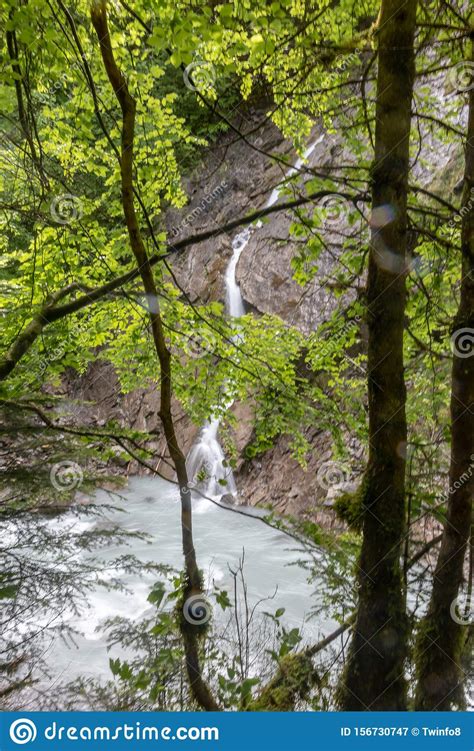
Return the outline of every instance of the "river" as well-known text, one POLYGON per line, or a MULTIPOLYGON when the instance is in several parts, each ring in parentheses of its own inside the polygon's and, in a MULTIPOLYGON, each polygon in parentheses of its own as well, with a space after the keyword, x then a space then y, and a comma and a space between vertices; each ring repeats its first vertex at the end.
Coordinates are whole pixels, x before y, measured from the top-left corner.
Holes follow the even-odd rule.
MULTIPOLYGON (((230 588, 232 581, 229 567, 235 568, 245 550, 245 577, 250 605, 277 592, 272 600, 261 604, 260 610, 273 612, 278 608, 286 608, 282 621, 288 627, 299 627, 306 639, 313 641, 331 632, 337 625, 332 620, 318 621, 307 619, 309 609, 315 605, 315 584, 309 584, 304 570, 294 563, 301 557, 302 549, 294 539, 260 521, 261 512, 251 509, 244 515, 219 507, 207 500, 195 498, 193 502, 195 546, 199 565, 204 574, 206 588, 212 591, 213 581, 221 588, 230 588)), ((152 561, 182 570, 183 564, 181 541, 179 496, 176 486, 158 478, 135 477, 130 479, 128 487, 112 499, 107 491, 98 491, 95 502, 115 505, 116 510, 107 510, 104 516, 80 521, 71 511, 48 522, 52 525, 82 531, 109 523, 129 532, 146 532, 150 537, 146 540, 133 538, 129 544, 111 544, 100 554, 102 560, 111 562, 122 554, 132 554, 143 561, 152 561)), ((50 672, 49 686, 81 675, 99 678, 110 678, 109 657, 121 655, 119 647, 107 652, 106 632, 102 626, 105 618, 123 616, 137 620, 154 611, 147 598, 157 573, 143 572, 131 574, 122 571, 121 579, 129 591, 109 591, 99 586, 90 593, 79 616, 67 611, 63 615, 63 623, 74 627, 79 632, 73 640, 48 636, 45 658, 50 672)), ((80 553, 85 563, 92 553, 80 553)), ((218 620, 221 612, 215 608, 215 616, 218 620)))

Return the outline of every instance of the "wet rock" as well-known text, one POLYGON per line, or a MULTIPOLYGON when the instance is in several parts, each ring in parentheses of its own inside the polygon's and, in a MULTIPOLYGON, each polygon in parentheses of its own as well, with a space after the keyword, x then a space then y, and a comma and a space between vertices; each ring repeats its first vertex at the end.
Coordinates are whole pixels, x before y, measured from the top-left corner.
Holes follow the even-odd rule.
POLYGON ((220 502, 220 503, 230 505, 235 505, 237 501, 237 500, 234 495, 230 493, 226 493, 221 497, 220 502))

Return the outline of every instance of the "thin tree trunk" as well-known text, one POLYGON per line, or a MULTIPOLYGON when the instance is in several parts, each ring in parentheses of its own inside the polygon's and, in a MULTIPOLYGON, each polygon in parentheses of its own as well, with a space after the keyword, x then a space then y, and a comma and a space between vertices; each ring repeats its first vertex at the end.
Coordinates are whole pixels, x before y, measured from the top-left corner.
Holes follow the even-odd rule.
POLYGON ((427 614, 421 623, 417 641, 416 659, 418 678, 415 709, 449 711, 454 705, 463 706, 464 673, 461 664, 463 648, 468 635, 467 619, 463 625, 463 602, 455 603, 463 580, 463 566, 469 541, 472 519, 472 500, 474 496, 474 208, 474 87, 469 94, 469 115, 465 157, 465 172, 461 214, 462 218, 461 231, 462 274, 459 306, 452 328, 453 355, 451 397, 451 455, 447 511, 441 546, 434 575, 432 594, 427 614))
MULTIPOLYGON (((91 6, 91 19, 97 35, 106 72, 122 111, 121 169, 122 203, 132 251, 135 257, 146 296, 153 339, 160 366, 160 415, 170 456, 176 471, 181 500, 181 526, 186 575, 188 580, 185 590, 184 599, 202 592, 201 576, 197 564, 193 540, 191 498, 184 455, 179 446, 175 432, 171 408, 171 355, 166 342, 160 311, 158 294, 151 265, 143 241, 134 206, 133 173, 133 153, 136 103, 129 91, 127 83, 116 63, 112 48, 107 19, 106 0, 96 0, 91 6)), ((201 674, 198 653, 198 643, 199 629, 191 624, 184 624, 182 629, 188 675, 194 698, 205 710, 218 710, 219 708, 201 674)))
POLYGON ((400 558, 405 527, 405 474, 406 428, 403 350, 404 316, 406 300, 405 278, 406 262, 406 213, 409 160, 409 145, 414 68, 414 39, 417 1, 413 0, 383 0, 380 15, 375 142, 375 158, 373 168, 371 239, 367 292, 368 302, 368 331, 369 459, 364 484, 364 506, 363 541, 358 570, 359 598, 357 617, 345 672, 341 682, 339 701, 344 710, 402 710, 406 708, 404 669, 407 647, 407 627, 400 558))

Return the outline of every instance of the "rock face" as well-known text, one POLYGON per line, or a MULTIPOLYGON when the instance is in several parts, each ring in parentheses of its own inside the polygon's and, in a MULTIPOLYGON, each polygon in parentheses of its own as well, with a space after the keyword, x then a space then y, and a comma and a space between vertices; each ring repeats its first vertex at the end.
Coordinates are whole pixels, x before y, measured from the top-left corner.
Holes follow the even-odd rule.
MULTIPOLYGON (((321 210, 324 236, 328 247, 321 254, 317 262, 318 277, 302 288, 292 277, 291 261, 298 252, 298 242, 290 237, 290 226, 296 217, 290 211, 273 213, 262 227, 254 230, 237 266, 236 275, 244 300, 250 310, 278 315, 308 334, 342 304, 332 291, 332 275, 347 229, 341 201, 323 199, 321 210)), ((187 187, 191 199, 189 205, 179 212, 170 212, 167 223, 177 241, 204 231, 217 229, 228 222, 264 207, 273 189, 284 183, 286 174, 296 160, 296 156, 273 124, 267 123, 253 135, 253 143, 258 152, 236 139, 233 133, 227 135, 199 169, 196 178, 190 178, 187 187), (275 162, 268 157, 269 152, 286 163, 275 162)), ((191 247, 173 259, 173 268, 180 286, 194 303, 225 299, 224 273, 232 252, 231 240, 238 230, 229 235, 220 235, 191 247)), ((342 150, 333 136, 325 136, 316 127, 309 141, 320 141, 301 169, 303 181, 311 177, 311 170, 324 177, 335 159, 340 159, 342 150)), ((296 188, 293 194, 283 194, 279 202, 292 200, 300 195, 296 188)), ((351 233, 355 236, 361 227, 354 227, 351 233)), ((262 119, 262 112, 255 115, 257 121, 262 119)))
MULTIPOLYGON (((359 221, 349 227, 345 213, 347 207, 335 198, 321 203, 321 230, 326 246, 317 259, 318 274, 303 288, 292 279, 291 263, 298 251, 298 240, 290 235, 290 226, 294 219, 292 212, 277 212, 261 227, 253 231, 238 263, 236 275, 246 305, 256 313, 275 313, 307 334, 359 293, 358 289, 345 290, 343 296, 336 296, 338 259, 344 243, 352 240, 362 248, 367 239, 368 209, 364 202, 359 204, 359 221)), ((166 222, 170 237, 178 241, 204 231, 217 231, 222 225, 263 207, 273 189, 281 183, 295 158, 288 143, 271 123, 258 126, 265 119, 263 111, 249 114, 246 126, 253 149, 229 132, 205 155, 203 162, 185 184, 190 203, 180 211, 169 211, 166 222), (287 163, 281 164, 267 157, 270 152, 287 163)), ((237 404, 231 407, 238 421, 233 437, 237 448, 238 460, 235 474, 241 503, 255 505, 270 505, 278 511, 308 517, 327 526, 335 523, 332 502, 339 492, 356 489, 357 477, 332 459, 328 435, 314 429, 306 437, 312 447, 307 470, 302 469, 291 456, 286 438, 278 440, 273 448, 258 459, 244 460, 244 451, 252 437, 252 405, 237 404)), ((111 419, 124 426, 150 432, 156 437, 150 444, 153 455, 149 462, 166 478, 173 478, 158 416, 159 396, 154 386, 122 396, 112 367, 107 362, 96 362, 83 377, 70 377, 64 387, 65 393, 86 402, 80 419, 101 426, 111 419)), ((232 254, 232 238, 238 230, 229 234, 219 233, 172 256, 172 269, 179 286, 194 305, 225 298, 225 272, 232 254)), ((334 137, 324 136, 311 154, 303 180, 310 170, 323 178, 334 163, 351 160, 334 137)), ((199 431, 176 402, 173 407, 178 441, 187 454, 199 431)), ((439 145, 432 144, 434 151, 438 150, 437 170, 448 168, 453 186, 459 178, 460 158, 450 150, 439 151, 439 145)), ((148 471, 136 461, 122 463, 118 471, 129 474, 148 471)), ((363 460, 358 447, 354 447, 354 466, 363 467, 363 460)), ((421 186, 432 181, 424 180, 420 166, 413 176, 421 186)), ((311 139, 316 139, 321 132, 316 129, 311 139)))
MULTIPOLYGON (((307 466, 304 470, 291 455, 287 438, 279 439, 273 448, 260 457, 249 462, 243 462, 236 476, 241 502, 259 506, 269 506, 277 512, 311 520, 326 529, 341 525, 332 508, 334 499, 342 492, 354 492, 358 486, 358 481, 352 476, 350 467, 333 460, 330 447, 331 440, 328 434, 314 430, 306 432, 306 438, 312 447, 307 466)), ((359 447, 354 447, 351 465, 355 463, 360 464, 361 452, 359 447)))
MULTIPOLYGON (((104 360, 98 360, 91 364, 85 374, 79 376, 71 371, 63 380, 63 392, 70 401, 66 406, 68 418, 72 417, 82 425, 102 427, 110 421, 123 427, 152 434, 154 438, 146 444, 151 456, 145 462, 166 479, 173 480, 174 474, 166 448, 166 444, 159 417, 160 399, 159 391, 154 385, 149 388, 138 389, 126 394, 121 393, 118 379, 112 365, 104 360)), ((193 424, 186 416, 178 402, 174 400, 172 410, 179 442, 183 451, 187 454, 198 434, 199 427, 193 424)), ((152 472, 136 460, 125 461, 121 459, 114 463, 113 471, 128 475, 152 472)))
MULTIPOLYGON (((290 211, 274 213, 263 227, 253 234, 240 259, 237 269, 237 279, 244 299, 254 310, 278 315, 307 334, 328 318, 341 303, 334 295, 331 286, 331 277, 341 250, 341 240, 344 236, 344 217, 340 206, 336 202, 323 199, 321 203, 321 230, 328 248, 322 251, 317 260, 317 275, 303 287, 292 278, 292 261, 298 253, 298 241, 290 235, 290 227, 296 216, 290 211)), ((302 170, 313 170, 320 175, 326 175, 335 157, 341 154, 333 139, 321 134, 321 141, 315 131, 309 141, 319 141, 302 170)), ((295 195, 285 196, 280 201, 287 201, 298 197, 298 190, 295 195)), ((280 174, 280 181, 285 177, 280 174)), ((302 180, 308 177, 303 174, 302 180)))
MULTIPOLYGON (((236 139, 234 134, 229 133, 215 146, 187 183, 186 187, 190 202, 182 211, 169 211, 167 218, 167 226, 174 239, 179 240, 205 231, 216 230, 227 223, 262 207, 271 191, 281 178, 282 170, 264 154, 252 149, 236 139)), ((225 299, 225 271, 232 252, 231 235, 219 234, 206 241, 192 246, 183 253, 177 253, 173 260, 173 268, 180 286, 185 290, 191 301, 196 303, 225 299)), ((283 138, 275 126, 267 123, 251 137, 254 145, 263 152, 272 152, 284 158, 289 152, 290 146, 283 138)), ((263 119, 262 113, 254 113, 255 123, 263 119)))

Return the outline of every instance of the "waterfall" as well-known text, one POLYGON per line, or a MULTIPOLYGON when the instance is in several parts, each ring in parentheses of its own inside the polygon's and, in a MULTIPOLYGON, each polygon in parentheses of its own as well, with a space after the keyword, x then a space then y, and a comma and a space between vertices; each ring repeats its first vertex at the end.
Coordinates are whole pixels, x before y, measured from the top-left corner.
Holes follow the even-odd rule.
MULTIPOLYGON (((186 464, 188 475, 191 486, 210 498, 220 498, 226 495, 236 497, 237 491, 231 468, 225 465, 225 457, 217 436, 221 418, 214 418, 205 423, 200 432, 198 439, 192 447, 187 457, 186 464)), ((225 275, 226 297, 226 312, 230 317, 239 318, 245 314, 245 308, 239 286, 236 279, 236 268, 241 255, 254 231, 262 227, 263 223, 259 221, 253 226, 247 227, 238 233, 232 241, 232 256, 227 267, 225 275)), ((285 176, 286 179, 297 172, 316 147, 325 138, 323 134, 306 149, 303 157, 299 158, 293 167, 288 170, 285 176)), ((277 202, 280 196, 280 185, 272 190, 264 208, 272 206, 277 202)))
POLYGON ((231 259, 227 267, 225 275, 226 295, 226 311, 231 317, 238 318, 245 314, 245 310, 239 286, 236 280, 236 268, 242 252, 248 243, 251 235, 251 227, 247 227, 242 231, 237 234, 232 243, 232 247, 233 251, 231 259))
POLYGON ((231 468, 225 466, 225 456, 217 438, 220 419, 214 417, 211 421, 207 421, 201 430, 199 437, 189 452, 186 462, 189 480, 193 488, 199 489, 208 497, 217 498, 226 495, 236 496, 236 487, 231 468))

